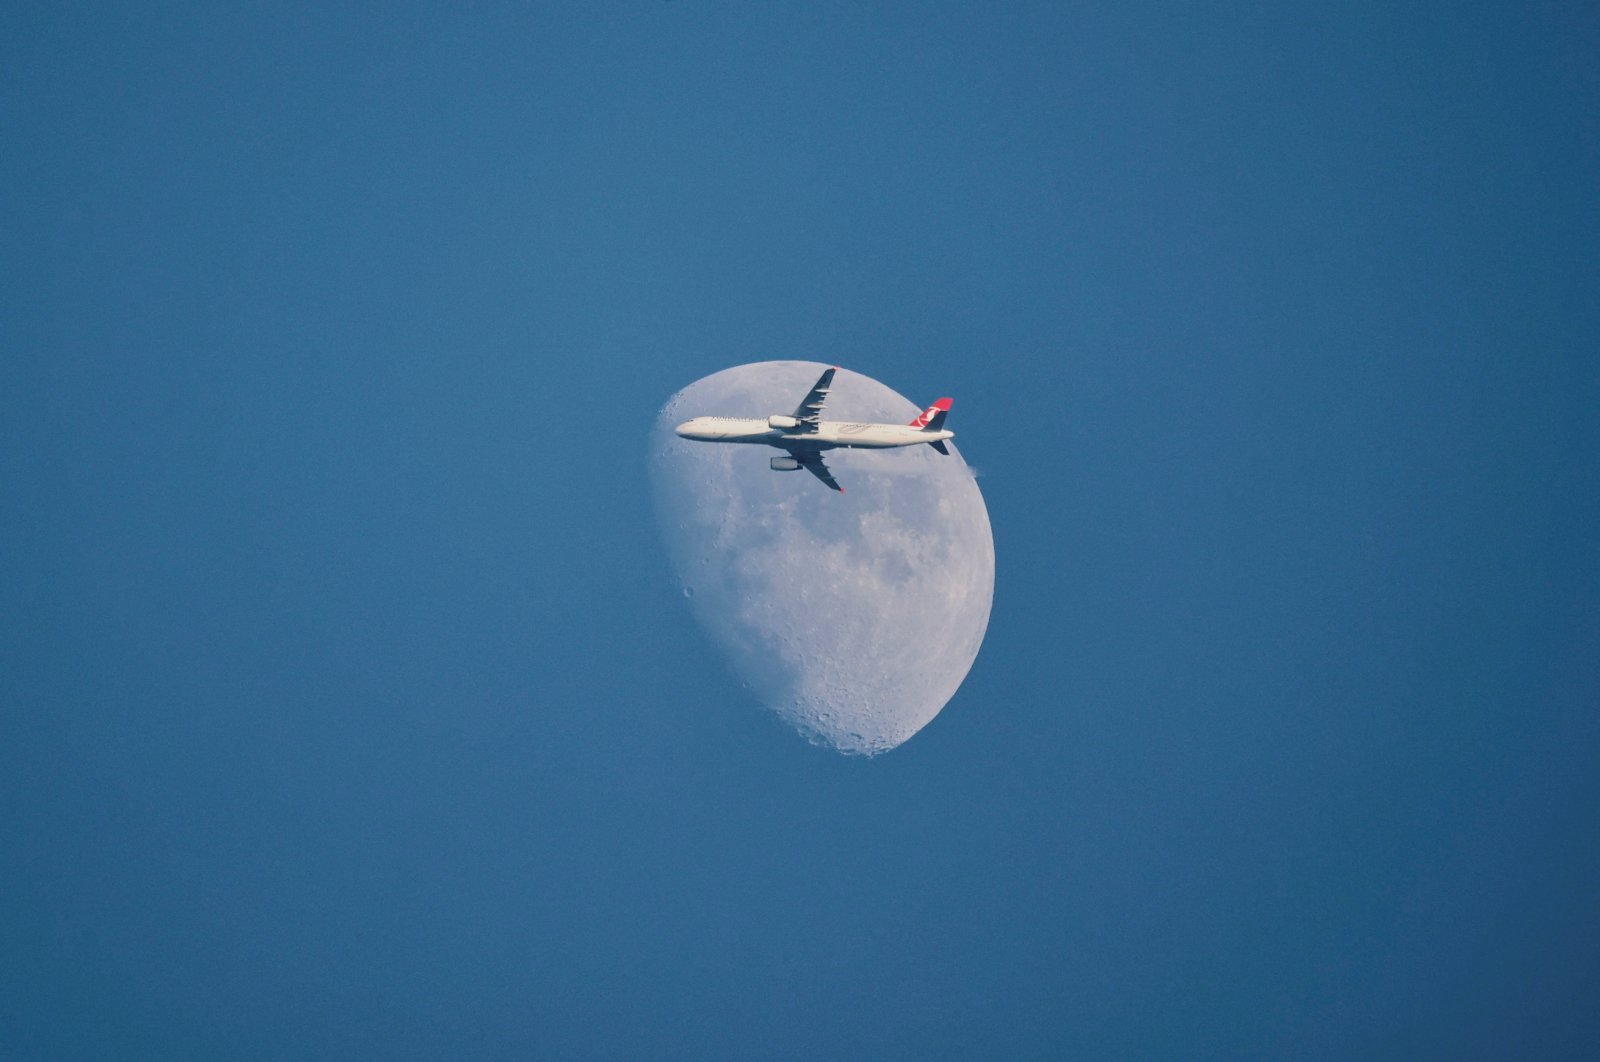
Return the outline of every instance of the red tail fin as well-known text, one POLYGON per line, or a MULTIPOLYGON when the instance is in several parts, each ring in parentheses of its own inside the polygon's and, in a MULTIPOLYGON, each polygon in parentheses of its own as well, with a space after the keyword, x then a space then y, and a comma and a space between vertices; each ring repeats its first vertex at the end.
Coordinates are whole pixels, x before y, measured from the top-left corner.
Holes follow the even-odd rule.
POLYGON ((926 430, 940 430, 945 416, 951 408, 952 399, 948 397, 942 397, 921 413, 909 426, 926 430))

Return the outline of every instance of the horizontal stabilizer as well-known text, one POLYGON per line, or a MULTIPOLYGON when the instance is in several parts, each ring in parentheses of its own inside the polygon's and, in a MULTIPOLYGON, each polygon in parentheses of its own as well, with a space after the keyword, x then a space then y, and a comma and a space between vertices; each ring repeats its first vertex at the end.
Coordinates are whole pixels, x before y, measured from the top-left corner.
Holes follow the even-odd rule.
POLYGON ((949 456, 950 453, 943 439, 932 441, 929 445, 942 455, 949 456))

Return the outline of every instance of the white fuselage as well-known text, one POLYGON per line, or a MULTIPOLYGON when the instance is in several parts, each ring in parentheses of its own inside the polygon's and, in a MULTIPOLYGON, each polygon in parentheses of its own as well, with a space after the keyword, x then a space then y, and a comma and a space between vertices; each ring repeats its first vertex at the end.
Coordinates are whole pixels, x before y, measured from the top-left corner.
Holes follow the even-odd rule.
POLYGON ((955 434, 947 430, 930 431, 904 425, 834 421, 822 421, 814 433, 772 428, 766 419, 700 416, 675 427, 677 436, 692 440, 734 443, 764 444, 790 450, 824 450, 846 448, 887 448, 907 446, 951 439, 955 434))

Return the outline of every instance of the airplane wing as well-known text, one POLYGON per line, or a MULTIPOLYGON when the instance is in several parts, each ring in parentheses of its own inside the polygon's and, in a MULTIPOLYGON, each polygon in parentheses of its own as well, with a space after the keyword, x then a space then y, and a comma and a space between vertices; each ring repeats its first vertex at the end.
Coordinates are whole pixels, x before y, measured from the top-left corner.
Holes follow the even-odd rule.
POLYGON ((843 492, 844 488, 839 485, 826 466, 819 452, 813 451, 791 451, 792 455, 801 465, 834 491, 843 492))
POLYGON ((824 372, 792 415, 800 422, 796 430, 803 433, 815 433, 819 430, 822 409, 830 390, 837 367, 831 367, 824 372))

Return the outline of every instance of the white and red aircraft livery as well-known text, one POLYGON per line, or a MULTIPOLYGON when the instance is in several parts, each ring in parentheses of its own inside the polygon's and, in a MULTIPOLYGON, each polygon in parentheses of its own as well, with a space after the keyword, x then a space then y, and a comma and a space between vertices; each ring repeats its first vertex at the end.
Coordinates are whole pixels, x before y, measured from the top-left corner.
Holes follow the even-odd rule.
POLYGON ((765 444, 788 451, 789 457, 771 457, 770 468, 779 472, 806 469, 835 491, 843 491, 822 460, 822 450, 845 448, 889 448, 928 443, 941 454, 950 455, 944 442, 955 435, 942 427, 953 402, 948 396, 937 400, 908 425, 823 421, 821 413, 838 366, 826 370, 791 416, 773 415, 763 419, 699 416, 675 427, 676 435, 687 439, 716 442, 765 444))

